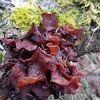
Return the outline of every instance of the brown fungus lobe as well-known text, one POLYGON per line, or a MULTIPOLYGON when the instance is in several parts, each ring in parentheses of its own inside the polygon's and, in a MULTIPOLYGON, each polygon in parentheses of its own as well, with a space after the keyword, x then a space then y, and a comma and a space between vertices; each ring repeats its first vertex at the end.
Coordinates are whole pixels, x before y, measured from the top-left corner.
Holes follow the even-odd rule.
POLYGON ((40 27, 38 31, 38 29, 34 23, 33 23, 31 28, 28 32, 24 34, 22 39, 10 39, 2 38, 2 41, 6 44, 9 49, 10 53, 13 55, 9 61, 3 65, 2 64, 2 68, 8 68, 9 73, 8 78, 8 86, 10 85, 14 87, 16 89, 13 92, 16 97, 22 100, 24 100, 27 93, 35 94, 33 96, 38 100, 47 100, 47 99, 50 94, 54 94, 55 97, 58 97, 57 93, 60 91, 64 94, 65 93, 75 94, 77 88, 83 85, 80 83, 80 79, 82 76, 85 77, 85 74, 77 67, 79 66, 75 66, 69 65, 70 61, 76 61, 76 57, 77 53, 75 51, 75 41, 78 39, 83 40, 82 37, 82 32, 84 31, 84 27, 79 29, 73 29, 71 25, 61 26, 58 25, 58 21, 57 17, 51 14, 42 13, 43 22, 40 27), (56 32, 56 31, 59 26, 58 32, 56 32), (57 58, 60 57, 60 60, 57 58), (64 62, 66 63, 61 63, 64 62))

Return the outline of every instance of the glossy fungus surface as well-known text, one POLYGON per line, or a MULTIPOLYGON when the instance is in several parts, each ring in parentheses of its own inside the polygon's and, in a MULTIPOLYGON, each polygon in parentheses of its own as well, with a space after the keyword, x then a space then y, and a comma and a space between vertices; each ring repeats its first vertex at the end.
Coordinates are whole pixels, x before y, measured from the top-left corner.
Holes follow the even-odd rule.
POLYGON ((77 88, 83 85, 80 83, 80 79, 82 76, 85 77, 85 74, 76 66, 70 64, 70 61, 75 62, 76 60, 77 53, 75 51, 76 47, 75 46, 75 41, 79 39, 79 40, 83 41, 82 36, 83 30, 84 32, 84 27, 77 29, 73 29, 71 25, 61 26, 58 25, 58 21, 57 17, 51 14, 42 13, 43 22, 39 28, 39 30, 33 22, 32 26, 28 32, 23 35, 23 38, 19 39, 15 39, 11 38, 10 39, 6 38, 2 38, 2 40, 7 46, 11 55, 8 62, 3 65, 2 64, 2 68, 7 68, 9 73, 7 77, 8 77, 8 86, 10 86, 14 87, 14 88, 13 92, 16 97, 22 100, 24 100, 27 93, 29 93, 38 100, 47 100, 47 99, 50 94, 54 94, 55 98, 57 98, 60 90, 62 94, 68 94, 66 93, 75 94, 77 88))

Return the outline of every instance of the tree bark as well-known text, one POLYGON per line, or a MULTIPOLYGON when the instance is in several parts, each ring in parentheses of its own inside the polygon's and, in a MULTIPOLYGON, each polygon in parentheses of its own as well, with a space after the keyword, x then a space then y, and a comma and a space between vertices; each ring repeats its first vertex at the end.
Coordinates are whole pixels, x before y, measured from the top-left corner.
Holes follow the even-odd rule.
POLYGON ((76 56, 78 57, 83 55, 87 53, 94 52, 92 53, 100 52, 100 29, 94 33, 89 34, 91 35, 85 36, 85 38, 86 40, 82 42, 82 43, 77 46, 77 50, 76 50, 78 55, 76 56))
POLYGON ((6 7, 11 3, 9 2, 12 0, 0 0, 0 7, 3 11, 5 8, 6 7))

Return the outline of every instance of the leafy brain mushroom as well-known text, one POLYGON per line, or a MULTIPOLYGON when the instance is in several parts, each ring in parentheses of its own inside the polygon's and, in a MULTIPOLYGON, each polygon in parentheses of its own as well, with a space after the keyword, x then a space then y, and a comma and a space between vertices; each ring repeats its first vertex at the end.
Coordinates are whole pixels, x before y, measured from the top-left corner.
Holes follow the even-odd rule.
POLYGON ((8 86, 14 87, 12 88, 14 89, 10 90, 13 94, 15 96, 19 99, 24 100, 27 93, 30 93, 37 100, 47 100, 47 99, 50 94, 54 94, 55 98, 58 98, 60 90, 62 94, 68 94, 66 93, 75 94, 77 88, 81 86, 83 87, 81 83, 80 84, 80 79, 82 76, 85 77, 85 75, 78 67, 78 66, 71 65, 70 62, 75 62, 77 61, 75 57, 78 55, 75 51, 76 47, 75 46, 75 41, 79 39, 83 41, 82 36, 83 30, 84 32, 84 27, 83 27, 79 29, 73 29, 71 25, 61 26, 58 25, 58 21, 57 17, 51 14, 48 14, 44 13, 42 14, 43 22, 40 27, 38 31, 38 29, 34 23, 33 23, 31 28, 28 32, 23 35, 23 38, 19 39, 11 38, 2 38, 2 40, 7 46, 11 55, 8 62, 3 65, 2 64, 2 68, 9 69, 7 70, 8 86))

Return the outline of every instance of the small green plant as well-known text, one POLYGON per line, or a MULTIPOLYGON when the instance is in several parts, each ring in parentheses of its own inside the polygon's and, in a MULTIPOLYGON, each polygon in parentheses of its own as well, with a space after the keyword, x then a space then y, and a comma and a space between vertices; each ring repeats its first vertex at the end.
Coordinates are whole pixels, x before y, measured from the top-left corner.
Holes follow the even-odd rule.
POLYGON ((3 54, 1 50, 3 50, 4 49, 0 43, 0 61, 2 61, 2 58, 5 57, 7 56, 3 54))
POLYGON ((0 62, 4 56, 5 57, 6 56, 2 54, 4 53, 0 52, 0 62))

